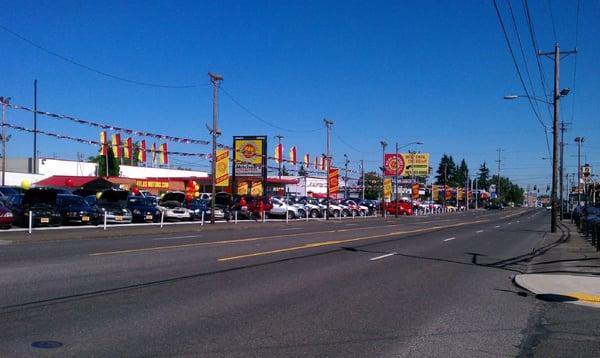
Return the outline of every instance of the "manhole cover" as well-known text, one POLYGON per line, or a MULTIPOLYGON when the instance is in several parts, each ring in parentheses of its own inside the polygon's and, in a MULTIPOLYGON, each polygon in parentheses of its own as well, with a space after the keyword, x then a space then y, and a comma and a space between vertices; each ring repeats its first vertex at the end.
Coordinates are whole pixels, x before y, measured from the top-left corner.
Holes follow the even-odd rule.
POLYGON ((64 345, 60 342, 56 341, 36 341, 31 344, 33 347, 47 349, 58 348, 64 345))

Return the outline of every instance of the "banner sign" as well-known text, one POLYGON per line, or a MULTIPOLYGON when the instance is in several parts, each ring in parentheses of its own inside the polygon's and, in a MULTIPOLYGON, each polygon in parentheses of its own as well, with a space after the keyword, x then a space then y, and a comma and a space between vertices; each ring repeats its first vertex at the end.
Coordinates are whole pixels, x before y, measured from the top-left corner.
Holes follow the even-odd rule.
POLYGON ((266 177, 266 137, 234 137, 234 176, 239 177, 266 177))
POLYGON ((419 193, 420 185, 418 183, 414 183, 411 188, 412 190, 412 198, 414 199, 418 199, 419 197, 419 193))
POLYGON ((457 188, 457 192, 456 196, 458 201, 459 201, 463 200, 463 189, 461 188, 457 188))
POLYGON ((135 185, 140 188, 146 189, 150 188, 169 189, 169 182, 167 181, 146 180, 145 180, 135 180, 135 185))
POLYGON ((334 195, 338 193, 339 191, 339 169, 335 168, 337 169, 331 168, 333 169, 329 169, 328 179, 329 181, 329 191, 330 195, 334 195))
POLYGON ((242 181, 243 182, 238 182, 237 187, 237 194, 240 195, 247 195, 248 193, 248 182, 242 181))
POLYGON ((229 186, 229 149, 218 149, 216 152, 216 176, 215 180, 216 186, 225 186, 225 187, 229 186))
POLYGON ((445 200, 448 200, 452 198, 452 191, 450 187, 449 186, 445 186, 444 193, 445 200))
POLYGON ((392 191, 392 179, 390 178, 385 178, 384 181, 384 198, 385 200, 389 200, 391 199, 392 191))
POLYGON ((252 182, 251 191, 250 195, 253 196, 262 196, 263 194, 263 186, 262 182, 258 181, 254 182, 252 182))
POLYGON ((399 153, 397 159, 395 153, 388 154, 384 154, 384 176, 396 176, 396 172, 400 176, 412 176, 423 177, 429 175, 429 153, 399 153))
POLYGON ((437 185, 432 185, 432 200, 435 201, 439 199, 439 186, 437 185))

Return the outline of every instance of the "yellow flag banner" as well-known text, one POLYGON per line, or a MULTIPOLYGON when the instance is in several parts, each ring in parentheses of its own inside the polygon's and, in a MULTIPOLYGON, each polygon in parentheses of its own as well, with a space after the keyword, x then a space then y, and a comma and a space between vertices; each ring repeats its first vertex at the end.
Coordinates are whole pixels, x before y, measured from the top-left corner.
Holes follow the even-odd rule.
POLYGON ((239 182, 237 186, 237 194, 240 195, 247 195, 248 193, 248 182, 242 181, 243 182, 239 182))
POLYGON ((329 183, 329 191, 330 195, 334 195, 338 193, 339 191, 339 169, 329 169, 329 173, 328 177, 329 183))
POLYGON ((385 179, 384 180, 384 198, 385 200, 389 200, 391 199, 392 189, 392 180, 391 178, 387 178, 385 179))
POLYGON ((434 201, 439 199, 439 189, 438 185, 432 185, 432 200, 434 200, 434 201))
POLYGON ((215 180, 216 186, 229 186, 229 149, 218 149, 216 152, 216 166, 215 164, 216 171, 215 180))
POLYGON ((258 182, 253 182, 251 188, 251 195, 254 196, 259 196, 263 195, 263 187, 262 182, 256 181, 258 182))

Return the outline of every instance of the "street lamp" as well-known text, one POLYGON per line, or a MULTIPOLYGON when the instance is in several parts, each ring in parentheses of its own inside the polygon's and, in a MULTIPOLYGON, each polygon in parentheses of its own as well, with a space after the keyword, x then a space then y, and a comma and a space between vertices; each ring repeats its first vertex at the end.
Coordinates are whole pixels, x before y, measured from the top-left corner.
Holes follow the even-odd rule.
POLYGON ((421 145, 424 143, 420 141, 414 141, 416 142, 411 142, 400 147, 398 142, 396 142, 396 147, 395 158, 396 162, 395 189, 395 215, 396 219, 398 216, 398 210, 399 198, 398 196, 399 192, 398 188, 399 166, 399 150, 406 147, 413 145, 421 145))

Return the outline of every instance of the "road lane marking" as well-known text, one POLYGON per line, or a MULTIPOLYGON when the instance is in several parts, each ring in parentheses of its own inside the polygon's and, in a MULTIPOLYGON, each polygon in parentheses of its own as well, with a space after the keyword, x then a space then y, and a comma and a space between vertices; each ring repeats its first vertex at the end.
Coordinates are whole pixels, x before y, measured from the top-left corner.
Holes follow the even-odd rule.
POLYGON ((294 227, 292 228, 284 228, 280 230, 283 231, 287 231, 300 230, 304 228, 299 227, 294 227))
POLYGON ((477 230, 476 233, 481 233, 485 230, 477 230))
MULTIPOLYGON (((353 228, 317 231, 300 233, 295 233, 256 237, 247 238, 216 241, 171 245, 141 248, 90 253, 88 256, 98 256, 113 255, 156 251, 183 248, 207 246, 214 245, 231 244, 251 242, 256 241, 289 237, 303 236, 319 234, 336 233, 354 231, 377 228, 386 228, 398 226, 405 226, 405 224, 396 224, 398 225, 374 226, 370 226, 353 228)), ((477 221, 452 224, 445 226, 435 226, 424 229, 429 231, 436 230, 440 228, 449 228, 491 221, 488 219, 477 220, 477 221)))
POLYGON ((181 239, 196 238, 202 238, 202 235, 188 235, 186 236, 178 236, 170 237, 154 238, 150 240, 152 241, 171 240, 181 239))
POLYGON ((370 261, 374 261, 382 259, 388 257, 393 256, 397 254, 398 253, 394 252, 392 253, 391 253, 375 257, 371 258, 370 261))
POLYGON ((443 241, 445 242, 457 239, 455 237, 451 237, 451 238, 444 239, 443 241))
POLYGON ((223 262, 254 257, 263 256, 286 252, 296 251, 326 246, 329 246, 358 241, 362 241, 406 234, 412 234, 422 232, 436 231, 434 230, 463 226, 485 222, 489 222, 489 219, 484 219, 475 221, 442 226, 435 226, 427 228, 418 229, 405 231, 401 231, 384 234, 360 237, 349 239, 337 240, 311 243, 302 245, 267 251, 257 252, 240 255, 237 256, 225 257, 217 259, 218 262, 223 262))
POLYGON ((508 225, 511 225, 512 223, 513 222, 509 222, 508 225))
POLYGON ((516 223, 520 223, 520 221, 516 221, 516 223))
POLYGON ((500 228, 500 225, 496 225, 495 228, 500 228))
POLYGON ((12 244, 12 241, 10 240, 0 240, 0 245, 8 245, 12 244))

